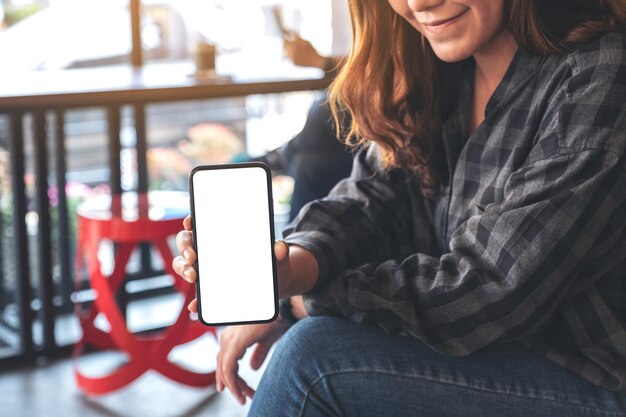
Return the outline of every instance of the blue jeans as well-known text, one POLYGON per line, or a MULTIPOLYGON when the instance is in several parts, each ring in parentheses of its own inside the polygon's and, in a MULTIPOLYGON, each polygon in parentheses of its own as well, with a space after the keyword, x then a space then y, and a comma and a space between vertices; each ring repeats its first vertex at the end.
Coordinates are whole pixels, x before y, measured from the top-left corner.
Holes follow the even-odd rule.
POLYGON ((315 416, 395 417, 410 416, 499 416, 560 416, 626 416, 626 395, 607 391, 591 384, 545 359, 512 345, 493 347, 467 357, 448 357, 439 354, 415 339, 398 335, 388 335, 376 327, 359 325, 343 319, 326 317, 304 319, 291 328, 280 341, 261 380, 248 416, 288 417, 315 416))

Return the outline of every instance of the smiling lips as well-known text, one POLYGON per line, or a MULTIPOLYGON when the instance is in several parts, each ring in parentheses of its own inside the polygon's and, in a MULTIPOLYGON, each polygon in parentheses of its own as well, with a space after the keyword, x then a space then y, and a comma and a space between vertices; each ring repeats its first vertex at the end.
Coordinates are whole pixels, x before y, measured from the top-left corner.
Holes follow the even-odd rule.
POLYGON ((435 20, 428 22, 421 22, 422 25, 428 30, 432 32, 439 32, 445 29, 456 22, 459 18, 465 14, 469 9, 467 9, 457 15, 450 18, 444 19, 435 20))

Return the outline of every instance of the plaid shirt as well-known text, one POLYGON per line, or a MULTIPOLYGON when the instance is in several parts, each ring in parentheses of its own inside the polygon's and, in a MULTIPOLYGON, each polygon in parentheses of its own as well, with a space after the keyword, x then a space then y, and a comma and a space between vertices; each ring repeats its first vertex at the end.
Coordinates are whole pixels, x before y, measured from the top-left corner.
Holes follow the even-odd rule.
POLYGON ((626 37, 613 32, 562 55, 539 56, 518 50, 506 74, 488 103, 483 124, 466 140, 468 112, 470 108, 472 70, 468 73, 453 116, 446 121, 441 132, 451 179, 441 196, 433 199, 422 197, 417 180, 398 170, 385 172, 380 166, 377 148, 372 145, 357 155, 351 177, 339 183, 327 198, 310 203, 285 231, 286 242, 305 247, 315 255, 321 270, 317 285, 305 298, 306 308, 311 315, 339 315, 361 323, 376 324, 390 332, 412 335, 445 355, 468 355, 492 343, 516 341, 603 388, 626 391, 626 138, 626 37))

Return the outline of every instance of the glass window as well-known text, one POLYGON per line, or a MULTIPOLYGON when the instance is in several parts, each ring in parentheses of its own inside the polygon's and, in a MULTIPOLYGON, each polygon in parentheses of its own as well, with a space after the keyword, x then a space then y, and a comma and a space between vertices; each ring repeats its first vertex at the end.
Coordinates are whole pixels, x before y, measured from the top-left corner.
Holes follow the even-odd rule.
MULTIPOLYGON (((193 60, 196 45, 207 42, 217 45, 217 71, 227 75, 232 68, 250 75, 270 75, 287 62, 282 51, 282 38, 274 10, 278 7, 285 27, 310 41, 322 55, 344 55, 347 49, 350 29, 343 0, 142 0, 141 32, 144 63, 153 68, 164 62, 193 60)), ((230 159, 238 152, 258 156, 287 142, 301 130, 316 92, 296 92, 287 94, 259 95, 220 100, 150 103, 145 106, 150 189, 187 190, 187 172, 193 164, 210 162, 207 153, 214 155, 213 149, 228 144, 230 159)), ((0 75, 7 81, 31 71, 54 71, 128 64, 131 47, 129 0, 0 0, 0 75)), ((77 292, 72 278, 77 272, 62 273, 61 263, 74 265, 76 245, 76 207, 85 198, 106 188, 109 181, 106 108, 100 107, 64 110, 68 220, 69 259, 61 259, 58 236, 59 212, 56 198, 54 134, 50 133, 49 167, 53 265, 54 303, 56 311, 56 340, 59 345, 73 344, 81 334, 73 312, 73 303, 91 301, 95 295, 85 286, 77 292)), ((7 149, 8 125, 6 116, 0 116, 0 358, 20 353, 20 315, 12 220, 11 159, 7 149)), ((39 220, 33 204, 34 184, 32 122, 25 122, 25 180, 28 204, 26 217, 31 273, 31 308, 34 313, 33 339, 39 346, 42 340, 41 301, 38 294, 37 272, 39 220)), ((121 142, 122 186, 129 190, 137 187, 134 113, 132 106, 123 106, 121 121, 121 142)), ((131 311, 147 293, 170 297, 171 281, 153 277, 129 282, 128 293, 136 297, 129 304, 130 318, 139 317, 132 327, 138 329, 155 326, 131 311)), ((136 273, 136 264, 129 272, 136 273)), ((77 271, 85 278, 86 271, 77 271)))
MULTIPOLYGON (((145 61, 164 60, 183 60, 191 58, 198 43, 207 42, 216 44, 220 53, 263 54, 265 60, 270 57, 278 58, 281 54, 281 38, 273 9, 281 9, 284 26, 311 41, 323 55, 345 54, 348 28, 344 0, 282 0, 278 1, 258 0, 141 0, 142 16, 141 29, 143 53, 145 61)), ((3 58, 3 71, 47 70, 106 65, 128 62, 131 49, 131 33, 129 0, 3 0, 0 4, 0 54, 3 58)))

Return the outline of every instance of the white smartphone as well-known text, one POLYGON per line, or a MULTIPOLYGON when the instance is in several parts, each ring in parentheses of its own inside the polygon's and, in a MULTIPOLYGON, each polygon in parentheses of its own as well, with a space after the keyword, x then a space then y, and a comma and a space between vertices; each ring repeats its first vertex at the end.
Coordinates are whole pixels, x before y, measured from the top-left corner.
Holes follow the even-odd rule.
POLYGON ((194 247, 197 253, 197 292, 199 320, 208 326, 239 324, 266 323, 272 321, 278 316, 278 297, 276 264, 273 252, 274 236, 273 207, 270 169, 262 163, 238 163, 236 164, 199 166, 193 168, 189 176, 189 184, 194 247))

